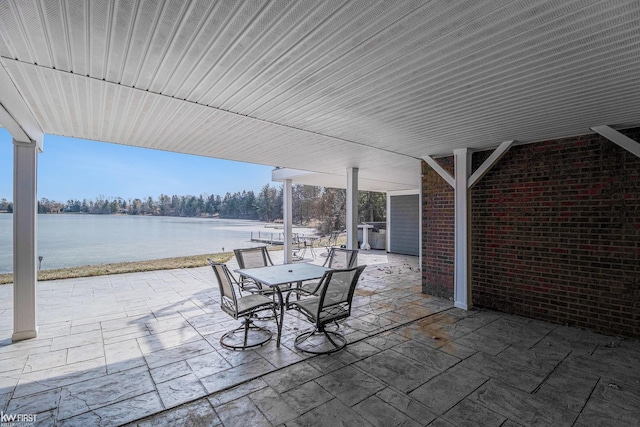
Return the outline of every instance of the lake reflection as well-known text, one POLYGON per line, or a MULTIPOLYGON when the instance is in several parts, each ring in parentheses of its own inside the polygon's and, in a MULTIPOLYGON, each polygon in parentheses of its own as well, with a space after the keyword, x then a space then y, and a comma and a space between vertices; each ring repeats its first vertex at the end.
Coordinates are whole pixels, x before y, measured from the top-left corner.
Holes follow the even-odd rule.
MULTIPOLYGON (((260 245, 249 241, 251 232, 278 233, 282 231, 264 227, 267 223, 256 221, 225 219, 102 215, 92 215, 38 215, 38 255, 43 256, 42 269, 51 269, 87 265, 94 265, 117 262, 148 260, 173 257, 214 253, 231 250, 235 248, 260 245)), ((11 214, 0 214, 0 273, 12 272, 13 268, 12 262, 13 226, 11 214)), ((314 229, 295 229, 296 232, 312 234, 314 229)))

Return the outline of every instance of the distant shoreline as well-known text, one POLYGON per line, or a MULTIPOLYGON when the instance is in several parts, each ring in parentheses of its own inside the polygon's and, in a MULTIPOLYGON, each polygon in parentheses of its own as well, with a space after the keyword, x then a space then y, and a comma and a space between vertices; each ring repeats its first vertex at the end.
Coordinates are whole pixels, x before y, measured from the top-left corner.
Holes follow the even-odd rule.
MULTIPOLYGON (((42 270, 38 272, 38 281, 43 281, 86 277, 139 272, 187 268, 208 266, 207 257, 219 262, 226 262, 233 256, 233 252, 222 252, 224 253, 208 254, 143 261, 115 263, 96 265, 90 265, 49 270, 42 270)), ((0 274, 0 285, 13 284, 13 273, 7 273, 5 274, 0 274)))

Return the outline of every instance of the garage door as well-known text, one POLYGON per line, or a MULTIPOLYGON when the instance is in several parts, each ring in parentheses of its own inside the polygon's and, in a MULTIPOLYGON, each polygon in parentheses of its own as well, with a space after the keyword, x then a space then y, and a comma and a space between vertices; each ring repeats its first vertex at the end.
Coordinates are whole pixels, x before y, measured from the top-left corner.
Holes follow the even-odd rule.
POLYGON ((389 217, 390 235, 390 242, 389 252, 410 255, 419 255, 419 224, 420 218, 419 199, 419 195, 401 195, 390 197, 390 213, 389 217))

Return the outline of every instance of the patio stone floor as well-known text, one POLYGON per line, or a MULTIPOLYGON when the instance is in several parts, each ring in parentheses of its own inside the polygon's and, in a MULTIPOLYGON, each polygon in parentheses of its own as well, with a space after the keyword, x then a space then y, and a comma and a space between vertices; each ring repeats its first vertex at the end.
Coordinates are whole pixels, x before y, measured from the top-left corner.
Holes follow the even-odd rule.
POLYGON ((280 349, 275 346, 275 339, 259 349, 237 352, 223 349, 217 340, 238 323, 219 310, 219 293, 210 267, 41 282, 38 286, 39 337, 12 344, 12 286, 0 286, 0 409, 5 414, 37 414, 37 425, 83 426, 160 425, 223 426, 333 426, 337 425, 412 426, 640 426, 640 342, 604 336, 569 327, 478 309, 464 311, 453 307, 451 301, 422 294, 418 258, 373 251, 361 253, 359 263, 368 265, 358 286, 352 317, 341 326, 350 343, 345 350, 332 355, 312 356, 295 351, 292 339, 310 325, 287 312, 280 349))

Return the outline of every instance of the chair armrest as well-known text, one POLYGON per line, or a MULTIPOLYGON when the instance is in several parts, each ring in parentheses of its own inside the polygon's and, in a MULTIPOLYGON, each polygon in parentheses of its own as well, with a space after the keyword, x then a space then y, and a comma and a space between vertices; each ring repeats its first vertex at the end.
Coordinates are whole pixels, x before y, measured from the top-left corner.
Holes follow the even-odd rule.
POLYGON ((285 301, 285 309, 289 309, 291 305, 289 301, 292 293, 296 293, 298 296, 298 300, 300 295, 305 296, 313 296, 316 291, 318 290, 319 286, 319 284, 311 293, 310 291, 300 288, 291 288, 288 292, 285 301))

